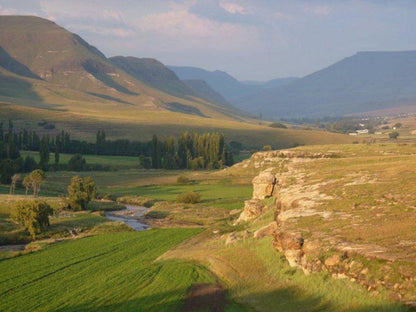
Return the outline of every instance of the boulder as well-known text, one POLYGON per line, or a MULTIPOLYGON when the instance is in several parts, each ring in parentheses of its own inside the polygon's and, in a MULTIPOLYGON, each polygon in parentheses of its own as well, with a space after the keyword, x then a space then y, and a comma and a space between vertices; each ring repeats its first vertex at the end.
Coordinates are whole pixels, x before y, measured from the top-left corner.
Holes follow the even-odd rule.
POLYGON ((257 199, 250 199, 252 200, 247 200, 245 201, 245 205, 243 211, 240 215, 235 224, 249 220, 255 218, 261 214, 263 210, 263 204, 261 200, 257 199))
POLYGON ((341 259, 340 259, 339 255, 334 255, 332 256, 331 256, 325 260, 325 266, 329 267, 337 265, 339 262, 340 264, 341 259))
POLYGON ((267 236, 271 236, 277 230, 278 226, 277 222, 275 221, 274 221, 269 224, 261 228, 254 232, 254 238, 261 238, 267 236))
POLYGON ((252 180, 253 186, 253 199, 262 199, 270 197, 273 195, 276 183, 276 177, 269 171, 263 171, 257 176, 252 180))

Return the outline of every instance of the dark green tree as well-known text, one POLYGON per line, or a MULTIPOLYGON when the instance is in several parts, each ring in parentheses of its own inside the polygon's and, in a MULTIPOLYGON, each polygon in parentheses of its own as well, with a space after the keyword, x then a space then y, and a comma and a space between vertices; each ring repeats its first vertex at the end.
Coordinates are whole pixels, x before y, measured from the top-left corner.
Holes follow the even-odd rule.
POLYGON ((41 230, 49 226, 49 216, 53 214, 53 210, 50 205, 43 201, 19 201, 12 206, 11 213, 11 218, 20 224, 29 232, 33 239, 41 232, 41 230))
POLYGON ((75 154, 75 155, 71 157, 68 163, 68 169, 72 171, 82 171, 86 170, 86 161, 84 157, 80 154, 75 154))
POLYGON ((71 179, 71 183, 69 184, 67 189, 68 191, 68 202, 70 209, 75 210, 84 210, 89 202, 95 197, 96 191, 96 186, 94 182, 91 178, 83 178, 76 176, 71 179))
POLYGON ((40 156, 39 167, 43 170, 47 170, 48 168, 50 156, 50 152, 48 139, 44 136, 41 140, 40 142, 39 155, 40 156))

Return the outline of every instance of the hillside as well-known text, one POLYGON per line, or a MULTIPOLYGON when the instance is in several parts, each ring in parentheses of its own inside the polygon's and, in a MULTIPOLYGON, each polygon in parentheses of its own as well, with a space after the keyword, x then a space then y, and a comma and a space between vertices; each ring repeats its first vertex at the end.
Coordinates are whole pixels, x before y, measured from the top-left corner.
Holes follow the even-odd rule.
POLYGON ((238 107, 254 113, 259 113, 276 118, 287 117, 311 117, 334 116, 357 113, 364 113, 372 111, 416 104, 416 51, 405 51, 403 52, 361 52, 305 77, 292 82, 286 85, 262 91, 241 100, 238 107))
MULTIPOLYGON (((0 107, 2 120, 13 118, 17 128, 32 128, 42 132, 37 125, 39 121, 45 120, 56 125, 56 131, 67 130, 75 137, 93 139, 97 130, 105 129, 109 138, 127 138, 137 140, 149 140, 154 133, 161 136, 170 135, 178 135, 185 130, 194 131, 219 131, 224 133, 229 140, 236 140, 250 147, 261 147, 267 144, 277 147, 289 147, 299 144, 342 142, 352 142, 350 137, 316 131, 305 131, 273 129, 254 120, 244 117, 243 113, 223 103, 219 105, 203 99, 209 96, 212 101, 214 94, 206 89, 199 89, 200 95, 184 95, 190 88, 177 79, 175 75, 155 60, 133 58, 135 66, 120 65, 116 66, 99 51, 75 34, 71 33, 52 22, 38 17, 22 16, 0 16, 0 23, 0 107)), ((129 58, 114 58, 124 61, 129 58)))
POLYGON ((184 83, 190 88, 201 98, 205 99, 210 102, 219 104, 223 106, 231 106, 225 98, 220 94, 211 88, 208 83, 207 83, 203 80, 199 80, 195 79, 193 80, 183 80, 184 83))

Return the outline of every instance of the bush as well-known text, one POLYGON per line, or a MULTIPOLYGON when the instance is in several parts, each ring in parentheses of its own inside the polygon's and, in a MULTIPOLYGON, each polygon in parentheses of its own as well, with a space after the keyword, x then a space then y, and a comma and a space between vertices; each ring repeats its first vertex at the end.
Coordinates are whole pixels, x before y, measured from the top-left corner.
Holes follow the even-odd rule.
POLYGON ((118 203, 127 204, 149 208, 153 206, 154 202, 155 201, 151 199, 146 197, 138 196, 121 196, 123 197, 118 197, 116 200, 118 203))
POLYGON ((389 138, 396 139, 398 138, 399 134, 399 133, 395 131, 390 133, 389 134, 389 138))
POLYGON ((277 128, 287 129, 287 126, 279 122, 274 122, 268 125, 270 126, 268 127, 277 128))
POLYGON ((198 193, 191 191, 189 191, 191 192, 183 193, 177 196, 177 202, 180 203, 190 203, 194 204, 195 203, 199 203, 201 200, 201 195, 198 193))
POLYGON ((84 178, 78 177, 80 176, 76 176, 71 179, 71 182, 67 189, 68 189, 68 204, 71 210, 82 210, 86 209, 87 204, 93 199, 95 198, 96 192, 96 187, 95 183, 92 179, 88 177, 84 178))
POLYGON ((20 224, 29 232, 33 239, 41 232, 41 230, 48 226, 49 226, 49 216, 53 214, 53 210, 50 205, 43 201, 21 201, 14 204, 11 210, 11 218, 20 224))
POLYGON ((72 171, 85 171, 86 167, 86 161, 84 157, 80 154, 75 154, 75 155, 71 157, 68 163, 68 169, 72 171))
POLYGON ((195 182, 195 180, 190 180, 190 179, 186 177, 181 175, 182 176, 178 176, 177 181, 178 184, 194 184, 195 182))

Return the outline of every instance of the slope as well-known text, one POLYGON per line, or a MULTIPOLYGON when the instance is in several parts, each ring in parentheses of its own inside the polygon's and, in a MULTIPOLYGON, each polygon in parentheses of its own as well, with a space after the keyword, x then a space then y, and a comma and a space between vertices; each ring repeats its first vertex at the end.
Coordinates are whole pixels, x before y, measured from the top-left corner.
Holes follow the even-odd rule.
POLYGON ((292 117, 341 115, 355 113, 361 113, 403 105, 416 104, 416 51, 405 51, 403 52, 360 52, 328 67, 284 86, 263 91, 245 98, 240 103, 240 108, 274 117, 292 117))
POLYGON ((109 138, 127 138, 137 140, 149 140, 154 133, 161 136, 170 135, 177 135, 185 130, 194 131, 219 131, 224 133, 229 140, 236 140, 248 146, 261 147, 269 143, 276 147, 289 147, 297 144, 326 143, 339 141, 350 142, 348 137, 316 131, 299 131, 288 129, 284 131, 273 129, 254 120, 238 115, 234 109, 214 104, 195 96, 183 97, 175 96, 148 85, 115 66, 97 49, 86 42, 78 36, 69 32, 50 21, 38 17, 18 16, 0 16, 0 40, 4 56, 0 65, 0 109, 2 121, 11 118, 15 120, 16 128, 30 128, 42 132, 42 128, 37 128, 38 122, 42 120, 55 124, 57 130, 69 130, 74 138, 93 139, 97 130, 105 130, 109 138))

